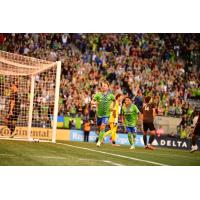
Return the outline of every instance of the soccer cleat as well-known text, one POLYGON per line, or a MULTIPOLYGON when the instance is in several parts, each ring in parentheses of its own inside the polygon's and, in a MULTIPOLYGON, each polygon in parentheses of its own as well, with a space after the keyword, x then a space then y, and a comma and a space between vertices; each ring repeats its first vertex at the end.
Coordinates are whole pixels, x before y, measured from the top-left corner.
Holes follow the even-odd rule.
POLYGON ((96 145, 98 147, 100 147, 101 143, 99 140, 96 145))
POLYGON ((145 144, 144 149, 148 150, 148 145, 146 145, 145 144))
POLYGON ((155 150, 156 148, 149 144, 147 147, 147 148, 151 150, 155 150))
POLYGON ((130 149, 135 149, 135 145, 133 145, 135 144, 131 145, 130 149))
POLYGON ((194 147, 193 145, 190 151, 190 153, 192 153, 198 150, 198 148, 196 144, 194 147))

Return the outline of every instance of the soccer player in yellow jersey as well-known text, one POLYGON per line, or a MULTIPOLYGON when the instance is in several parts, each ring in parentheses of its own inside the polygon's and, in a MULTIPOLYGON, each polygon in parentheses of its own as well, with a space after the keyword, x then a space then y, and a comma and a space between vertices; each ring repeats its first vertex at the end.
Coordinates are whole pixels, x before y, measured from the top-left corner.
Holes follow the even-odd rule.
POLYGON ((122 94, 118 94, 117 96, 116 94, 115 100, 112 111, 111 112, 109 120, 110 130, 105 133, 103 138, 107 137, 107 136, 111 135, 112 145, 114 146, 119 146, 117 145, 116 145, 117 133, 118 124, 118 120, 120 109, 120 105, 123 97, 122 94))

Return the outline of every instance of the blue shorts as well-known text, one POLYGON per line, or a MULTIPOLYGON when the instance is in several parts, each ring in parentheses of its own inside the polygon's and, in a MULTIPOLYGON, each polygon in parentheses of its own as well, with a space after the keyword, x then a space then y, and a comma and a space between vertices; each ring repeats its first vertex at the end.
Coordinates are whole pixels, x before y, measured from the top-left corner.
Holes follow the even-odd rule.
POLYGON ((126 132, 129 133, 136 133, 137 132, 137 128, 135 127, 126 127, 126 132))
POLYGON ((100 126, 102 125, 100 124, 103 124, 108 125, 109 119, 109 117, 103 117, 101 118, 97 117, 97 125, 100 126))

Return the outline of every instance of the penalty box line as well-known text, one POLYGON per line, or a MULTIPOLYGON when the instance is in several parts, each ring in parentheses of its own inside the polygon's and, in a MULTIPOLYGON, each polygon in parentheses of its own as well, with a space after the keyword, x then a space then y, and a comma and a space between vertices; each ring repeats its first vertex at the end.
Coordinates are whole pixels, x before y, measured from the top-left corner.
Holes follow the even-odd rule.
POLYGON ((147 160, 145 160, 137 158, 126 156, 118 154, 111 153, 103 151, 96 150, 83 147, 81 147, 73 145, 62 143, 55 143, 57 144, 71 147, 85 150, 93 152, 95 152, 99 153, 113 156, 127 159, 136 161, 143 162, 156 165, 161 166, 170 166, 162 163, 160 163, 147 160))

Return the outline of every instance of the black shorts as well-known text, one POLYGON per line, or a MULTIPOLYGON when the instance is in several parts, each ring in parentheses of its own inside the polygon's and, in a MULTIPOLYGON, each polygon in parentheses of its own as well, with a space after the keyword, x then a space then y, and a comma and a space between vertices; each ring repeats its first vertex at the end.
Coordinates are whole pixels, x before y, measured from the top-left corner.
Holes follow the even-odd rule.
POLYGON ((149 129, 151 131, 155 130, 155 126, 154 126, 153 122, 143 122, 143 129, 145 132, 149 129))
POLYGON ((194 130, 193 134, 196 135, 200 135, 200 124, 197 124, 194 130))

